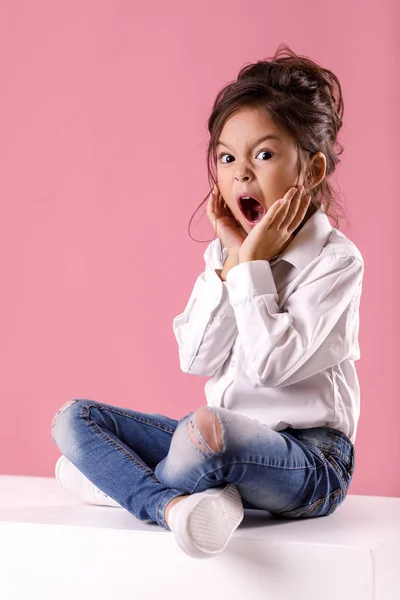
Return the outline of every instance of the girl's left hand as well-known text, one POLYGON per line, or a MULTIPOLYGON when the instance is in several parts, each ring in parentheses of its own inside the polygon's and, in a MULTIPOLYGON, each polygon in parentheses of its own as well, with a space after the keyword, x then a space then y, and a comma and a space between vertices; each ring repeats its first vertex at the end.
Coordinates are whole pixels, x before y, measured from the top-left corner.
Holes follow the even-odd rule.
POLYGON ((239 251, 239 263, 254 260, 271 260, 274 256, 278 254, 290 237, 292 233, 300 224, 304 218, 310 202, 310 196, 303 196, 304 186, 300 185, 299 186, 290 188, 283 198, 276 201, 269 209, 262 219, 250 232, 242 244, 239 251))

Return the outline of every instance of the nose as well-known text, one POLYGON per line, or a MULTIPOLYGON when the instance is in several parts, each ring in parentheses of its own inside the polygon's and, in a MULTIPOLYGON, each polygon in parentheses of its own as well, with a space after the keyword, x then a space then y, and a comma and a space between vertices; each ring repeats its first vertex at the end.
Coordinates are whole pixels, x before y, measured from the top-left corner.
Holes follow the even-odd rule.
POLYGON ((241 162, 237 161, 234 176, 237 181, 249 181, 249 180, 251 176, 251 171, 249 167, 246 162, 241 162))
POLYGON ((247 181, 251 178, 250 177, 247 173, 246 173, 239 172, 235 173, 235 179, 239 181, 247 181))

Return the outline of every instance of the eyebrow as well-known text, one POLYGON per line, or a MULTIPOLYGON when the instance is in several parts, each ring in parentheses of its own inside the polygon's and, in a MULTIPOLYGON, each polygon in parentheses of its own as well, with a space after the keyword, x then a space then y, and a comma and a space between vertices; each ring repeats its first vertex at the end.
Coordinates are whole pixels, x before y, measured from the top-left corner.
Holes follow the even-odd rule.
MULTIPOLYGON (((255 141, 254 146, 258 145, 263 141, 270 139, 274 139, 280 142, 282 142, 281 138, 278 136, 274 134, 268 134, 264 136, 255 141)), ((216 146, 222 145, 229 149, 231 148, 221 140, 218 140, 216 146)))

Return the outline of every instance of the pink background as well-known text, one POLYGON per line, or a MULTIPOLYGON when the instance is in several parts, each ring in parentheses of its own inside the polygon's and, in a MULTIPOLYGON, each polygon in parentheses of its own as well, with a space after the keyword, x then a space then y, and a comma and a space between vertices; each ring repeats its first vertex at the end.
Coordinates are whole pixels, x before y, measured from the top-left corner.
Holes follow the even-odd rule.
POLYGON ((283 2, 250 1, 150 2, 84 0, 4 2, 0 3, 0 189, 1 357, 0 473, 52 476, 59 452, 51 437, 51 419, 62 404, 73 398, 86 398, 148 412, 161 412, 177 419, 205 403, 203 378, 181 373, 172 324, 173 317, 182 312, 197 275, 204 269, 203 252, 213 232, 202 207, 192 222, 192 236, 205 243, 192 242, 188 234, 188 221, 208 191, 205 159, 207 118, 218 89, 235 78, 243 64, 271 56, 281 41, 334 71, 342 82, 345 106, 342 142, 346 145, 336 180, 349 221, 341 221, 341 229, 362 251, 366 266, 360 318, 361 360, 356 363, 362 391, 362 410, 356 443, 357 467, 350 493, 400 496, 399 400, 396 387, 398 322, 394 281, 400 274, 394 233, 399 219, 397 180, 399 169, 399 86, 396 0, 322 3, 317 0, 283 2))

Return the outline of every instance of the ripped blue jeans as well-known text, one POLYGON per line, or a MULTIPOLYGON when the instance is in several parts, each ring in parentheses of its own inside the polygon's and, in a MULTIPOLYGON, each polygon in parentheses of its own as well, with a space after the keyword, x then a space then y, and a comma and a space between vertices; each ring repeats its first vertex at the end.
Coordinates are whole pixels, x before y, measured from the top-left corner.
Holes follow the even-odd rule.
POLYGON ((219 407, 202 407, 179 420, 158 414, 144 413, 91 400, 75 399, 60 408, 53 418, 52 437, 61 452, 95 485, 138 519, 154 521, 164 528, 169 529, 164 514, 169 501, 177 497, 232 483, 237 486, 245 508, 263 509, 284 518, 310 518, 332 514, 345 499, 355 469, 355 449, 348 437, 335 429, 324 427, 305 429, 288 428, 277 432, 255 420, 219 407))

